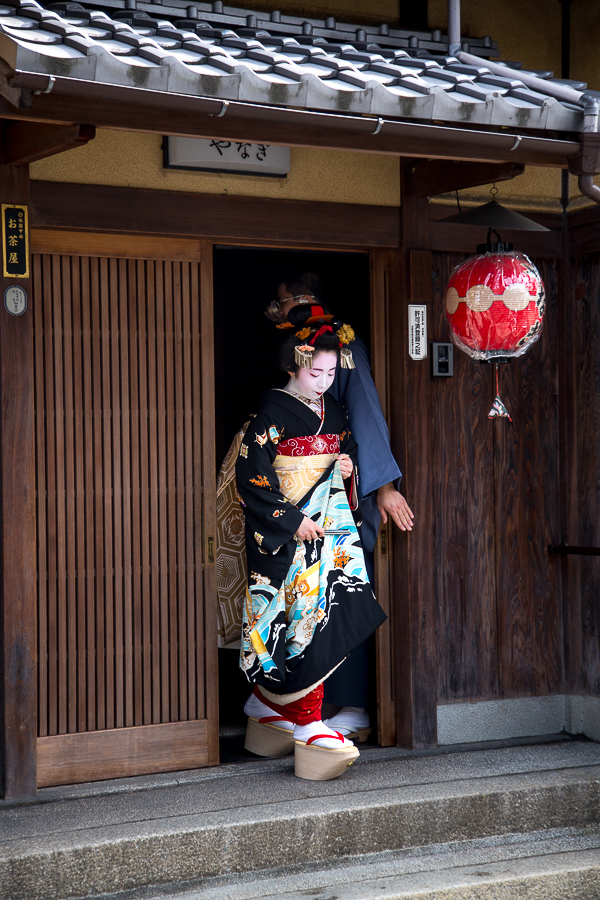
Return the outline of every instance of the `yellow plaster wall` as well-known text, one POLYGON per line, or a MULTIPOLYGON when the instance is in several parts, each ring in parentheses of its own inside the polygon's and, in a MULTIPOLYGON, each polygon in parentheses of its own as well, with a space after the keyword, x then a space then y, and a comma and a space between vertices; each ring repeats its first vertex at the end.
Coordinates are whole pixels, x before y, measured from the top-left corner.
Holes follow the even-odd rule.
POLYGON ((600 54, 598 50, 598 36, 600 32, 600 4, 586 0, 577 0, 571 4, 571 76, 587 82, 589 89, 600 90, 600 54))
POLYGON ((104 130, 99 130, 95 139, 87 145, 31 164, 31 179, 203 193, 226 193, 248 196, 379 205, 399 205, 399 165, 396 157, 339 151, 291 148, 291 170, 286 179, 281 179, 166 169, 162 167, 162 136, 156 135, 104 130))

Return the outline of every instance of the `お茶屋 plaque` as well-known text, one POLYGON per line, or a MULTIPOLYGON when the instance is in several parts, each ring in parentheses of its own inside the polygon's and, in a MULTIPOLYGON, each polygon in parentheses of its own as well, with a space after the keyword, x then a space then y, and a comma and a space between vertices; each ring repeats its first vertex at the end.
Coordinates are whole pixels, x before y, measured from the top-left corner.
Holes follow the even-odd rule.
POLYGON ((2 232, 3 254, 3 276, 10 278, 29 278, 28 219, 26 206, 2 204, 2 232))

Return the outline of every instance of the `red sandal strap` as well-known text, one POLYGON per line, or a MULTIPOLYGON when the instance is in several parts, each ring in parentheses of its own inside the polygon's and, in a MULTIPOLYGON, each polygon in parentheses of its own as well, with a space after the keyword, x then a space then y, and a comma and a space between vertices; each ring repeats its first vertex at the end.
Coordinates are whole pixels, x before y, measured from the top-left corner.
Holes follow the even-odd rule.
POLYGON ((321 734, 315 735, 310 738, 306 741, 307 746, 312 744, 315 741, 319 739, 333 739, 334 737, 344 742, 344 736, 340 733, 335 731, 335 735, 329 734, 321 734))

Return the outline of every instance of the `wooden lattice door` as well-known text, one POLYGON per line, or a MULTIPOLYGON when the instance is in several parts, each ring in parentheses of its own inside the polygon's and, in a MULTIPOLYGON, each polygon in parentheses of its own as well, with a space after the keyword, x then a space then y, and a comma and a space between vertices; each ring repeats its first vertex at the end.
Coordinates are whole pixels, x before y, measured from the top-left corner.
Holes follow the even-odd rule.
POLYGON ((38 785, 60 784, 204 766, 218 763, 215 584, 211 542, 214 531, 214 413, 211 246, 196 241, 42 232, 33 235, 33 297, 35 325, 39 691, 38 785))

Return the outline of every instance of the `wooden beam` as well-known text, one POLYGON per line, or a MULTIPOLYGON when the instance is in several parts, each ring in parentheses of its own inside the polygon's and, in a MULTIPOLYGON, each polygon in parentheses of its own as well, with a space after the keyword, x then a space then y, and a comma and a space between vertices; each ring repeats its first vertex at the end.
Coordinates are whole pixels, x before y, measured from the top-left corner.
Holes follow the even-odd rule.
POLYGON ((198 320, 195 324, 202 336, 202 358, 200 362, 200 384, 194 407, 202 410, 202 437, 203 459, 198 461, 198 483, 202 485, 202 501, 198 500, 195 510, 197 534, 203 534, 203 547, 196 547, 197 565, 203 569, 204 612, 205 619, 197 636, 198 642, 204 638, 204 655, 205 673, 204 682, 206 713, 208 724, 208 765, 217 765, 219 761, 219 721, 217 635, 217 570, 214 553, 210 550, 209 541, 217 536, 216 470, 214 465, 215 453, 215 417, 216 413, 214 335, 213 260, 213 244, 203 240, 201 247, 200 283, 196 287, 200 299, 198 320))
MULTIPOLYGON (((261 142, 279 145, 336 149, 420 158, 457 159, 501 163, 506 162, 565 168, 581 147, 577 141, 531 138, 524 138, 518 146, 513 146, 512 136, 485 132, 480 130, 390 120, 378 131, 376 118, 338 115, 319 112, 231 103, 221 118, 211 106, 210 110, 196 108, 201 98, 122 88, 117 99, 103 96, 95 83, 89 82, 90 97, 61 93, 61 87, 55 87, 50 94, 34 95, 32 109, 20 109, 0 96, 0 115, 6 118, 54 123, 92 122, 98 127, 150 133, 261 142)), ((39 76, 46 84, 48 76, 39 76)))
POLYGON ((95 137, 96 129, 91 125, 51 125, 28 122, 9 121, 4 123, 2 127, 0 163, 6 165, 24 165, 86 144, 95 137))
POLYGON ((414 529, 406 535, 394 533, 393 590, 396 599, 395 634, 396 686, 399 745, 414 748, 434 747, 437 742, 437 684, 435 638, 434 553, 434 513, 430 481, 423 477, 423 461, 429 458, 432 436, 429 360, 411 360, 408 354, 408 304, 413 303, 425 304, 431 317, 432 283, 432 258, 430 250, 428 203, 427 198, 415 196, 411 182, 414 160, 401 159, 401 224, 402 242, 399 281, 393 294, 395 301, 390 312, 390 345, 397 350, 390 356, 390 382, 396 386, 390 399, 392 445, 404 472, 402 489, 415 515, 414 529))
MULTIPOLYGON (((395 605, 391 599, 392 570, 391 533, 394 525, 381 523, 374 556, 375 566, 375 595, 388 617, 387 621, 375 633, 377 689, 377 741, 382 746, 396 745, 397 737, 394 680, 394 633, 395 605)), ((371 366, 373 377, 385 416, 389 422, 389 313, 392 285, 394 281, 394 253, 387 250, 375 250, 371 253, 370 266, 371 296, 371 366)))
POLYGON ((135 189, 104 186, 32 181, 32 227, 108 232, 113 231, 204 238, 213 240, 266 242, 272 245, 337 246, 364 248, 399 246, 398 212, 396 208, 351 204, 326 203, 135 189))
MULTIPOLYGON (((1 277, 0 281, 2 298, 7 287, 15 284, 24 289, 28 299, 28 307, 22 315, 13 316, 0 304, 0 664, 0 761, 3 797, 20 798, 34 795, 36 790, 37 695, 36 670, 36 630, 35 477, 33 340, 33 321, 30 279, 1 277)), ((1 203, 29 205, 29 175, 27 167, 0 166, 1 203)))
POLYGON ((414 197, 429 197, 458 190, 512 179, 523 173, 525 168, 524 164, 511 162, 498 164, 494 163, 468 162, 456 160, 450 161, 436 159, 434 160, 414 160, 411 166, 411 190, 414 197))

